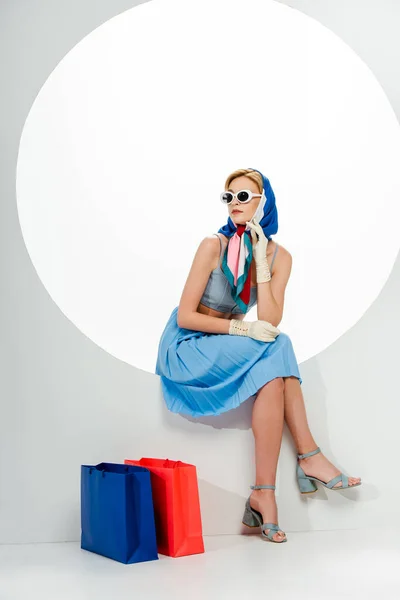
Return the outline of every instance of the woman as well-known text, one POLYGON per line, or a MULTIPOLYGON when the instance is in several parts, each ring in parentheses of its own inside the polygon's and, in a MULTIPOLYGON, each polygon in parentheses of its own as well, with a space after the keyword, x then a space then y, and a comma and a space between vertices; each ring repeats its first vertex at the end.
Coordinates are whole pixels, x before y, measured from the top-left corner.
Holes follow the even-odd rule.
POLYGON ((256 485, 250 487, 254 490, 246 501, 243 523, 252 527, 260 526, 263 539, 278 542, 287 542, 286 535, 278 526, 275 486, 277 465, 285 419, 298 451, 297 478, 301 493, 310 493, 317 490, 315 480, 333 490, 355 487, 361 484, 361 479, 344 475, 322 454, 309 429, 301 387, 302 381, 290 337, 276 328, 282 318, 285 291, 291 270, 292 258, 289 252, 270 238, 279 228, 274 194, 268 179, 257 169, 238 169, 227 178, 221 199, 227 206, 229 215, 227 224, 219 229, 218 233, 204 238, 198 247, 178 306, 174 308, 160 339, 156 369, 161 378, 163 394, 169 411, 195 416, 220 414, 238 406, 247 399, 253 398, 252 425, 255 441, 256 485), (246 312, 257 303, 257 320, 253 322, 244 320, 246 312))

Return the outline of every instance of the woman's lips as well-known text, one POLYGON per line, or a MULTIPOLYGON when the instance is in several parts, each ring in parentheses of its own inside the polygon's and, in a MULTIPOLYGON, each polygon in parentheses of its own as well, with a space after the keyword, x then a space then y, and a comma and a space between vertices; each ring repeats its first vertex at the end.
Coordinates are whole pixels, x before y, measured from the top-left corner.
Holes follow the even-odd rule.
POLYGON ((238 210, 234 210, 233 209, 232 214, 238 213, 242 213, 242 211, 238 210))

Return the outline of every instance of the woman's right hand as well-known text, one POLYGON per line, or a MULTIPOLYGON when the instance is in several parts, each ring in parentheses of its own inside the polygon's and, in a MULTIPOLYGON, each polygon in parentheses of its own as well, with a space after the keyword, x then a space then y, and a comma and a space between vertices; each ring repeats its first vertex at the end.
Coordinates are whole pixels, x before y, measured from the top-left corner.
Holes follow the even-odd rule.
POLYGON ((231 319, 229 331, 229 335, 238 335, 247 336, 260 341, 269 342, 273 342, 280 332, 280 330, 267 321, 261 320, 257 320, 253 322, 244 321, 233 319, 231 319))

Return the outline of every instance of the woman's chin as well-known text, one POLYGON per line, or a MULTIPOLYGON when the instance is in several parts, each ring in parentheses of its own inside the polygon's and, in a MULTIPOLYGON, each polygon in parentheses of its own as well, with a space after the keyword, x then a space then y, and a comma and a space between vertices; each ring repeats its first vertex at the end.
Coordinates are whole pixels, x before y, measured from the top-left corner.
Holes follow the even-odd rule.
POLYGON ((246 224, 246 219, 241 215, 232 215, 231 218, 232 220, 236 225, 241 224, 246 224))

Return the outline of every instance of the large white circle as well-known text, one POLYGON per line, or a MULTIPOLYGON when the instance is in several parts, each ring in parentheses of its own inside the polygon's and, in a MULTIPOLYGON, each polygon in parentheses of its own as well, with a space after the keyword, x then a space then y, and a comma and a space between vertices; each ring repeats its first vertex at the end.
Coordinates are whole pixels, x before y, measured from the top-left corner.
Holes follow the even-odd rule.
MULTIPOLYGON (((38 276, 59 308, 84 334, 109 353, 137 367, 154 372, 159 338, 172 309, 177 306, 198 243, 226 223, 227 211, 219 200, 226 176, 236 168, 259 168, 270 180, 275 193, 279 217, 279 232, 272 238, 292 252, 293 268, 286 294, 284 317, 279 327, 291 336, 299 363, 321 351, 354 325, 376 298, 390 274, 399 249, 398 218, 400 139, 399 125, 384 92, 371 71, 341 39, 313 19, 280 3, 263 0, 203 0, 198 5, 184 0, 153 0, 114 17, 79 42, 51 73, 35 100, 22 132, 17 169, 17 197, 19 216, 25 243, 38 276)), ((258 318, 253 307, 247 319, 258 318)))

